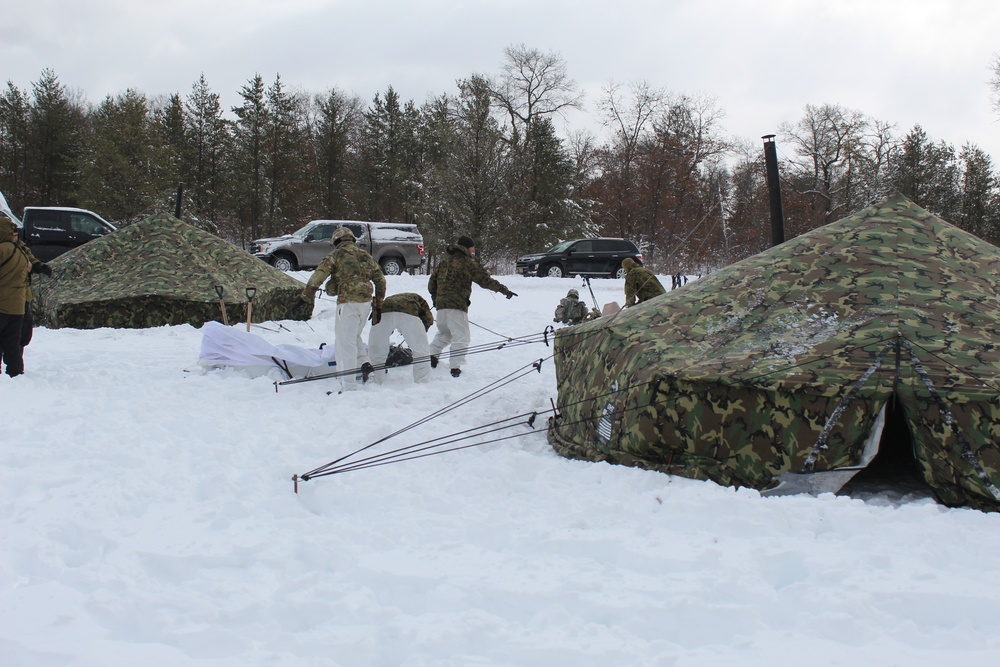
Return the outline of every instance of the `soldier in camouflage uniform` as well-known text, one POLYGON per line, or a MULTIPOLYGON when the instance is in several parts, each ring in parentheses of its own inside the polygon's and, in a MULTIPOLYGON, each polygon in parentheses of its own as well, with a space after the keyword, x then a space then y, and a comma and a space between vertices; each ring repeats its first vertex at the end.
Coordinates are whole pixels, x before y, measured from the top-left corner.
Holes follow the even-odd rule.
POLYGON ((577 324, 593 317, 595 313, 590 313, 585 303, 579 300, 579 292, 575 289, 570 289, 565 297, 561 299, 555 310, 553 321, 558 323, 569 324, 577 324))
POLYGON ((23 348, 21 344, 22 324, 26 300, 26 287, 31 264, 27 257, 16 245, 11 225, 0 225, 0 358, 6 366, 6 373, 12 377, 19 375, 23 372, 23 348))
MULTIPOLYGON (((413 374, 415 382, 426 382, 430 374, 429 351, 427 332, 434 322, 434 317, 429 304, 419 295, 415 293, 405 292, 387 297, 382 304, 382 313, 380 321, 372 326, 369 335, 369 355, 375 364, 384 364, 388 358, 390 335, 398 330, 413 353, 413 374)), ((376 371, 375 378, 380 384, 384 373, 376 371)))
POLYGON ((431 367, 437 366, 437 358, 446 346, 451 346, 451 375, 458 378, 471 339, 468 318, 468 310, 473 282, 487 289, 504 294, 508 299, 517 295, 492 277, 475 258, 475 246, 471 237, 463 236, 446 248, 446 254, 433 271, 427 285, 434 305, 438 311, 437 324, 438 331, 430 345, 431 367))
POLYGON ((632 306, 665 293, 665 289, 652 272, 648 269, 639 265, 631 258, 627 258, 621 263, 626 272, 625 287, 626 307, 632 306))
MULTIPOLYGON (((357 247, 353 233, 348 228, 338 228, 331 237, 335 249, 315 269, 300 297, 310 303, 322 283, 329 278, 324 291, 329 295, 336 296, 338 300, 335 324, 335 356, 338 370, 342 371, 360 368, 365 382, 373 371, 361 334, 370 315, 374 325, 378 323, 386 288, 385 278, 379 266, 365 250, 357 247)), ((353 373, 341 376, 343 390, 353 390, 358 387, 353 373)))

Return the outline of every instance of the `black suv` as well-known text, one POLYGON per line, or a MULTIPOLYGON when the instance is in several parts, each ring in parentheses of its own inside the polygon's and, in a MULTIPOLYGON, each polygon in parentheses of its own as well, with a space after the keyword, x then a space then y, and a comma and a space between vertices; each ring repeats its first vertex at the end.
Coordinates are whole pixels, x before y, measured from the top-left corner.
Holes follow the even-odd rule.
POLYGON ((642 265, 642 256, 633 242, 619 238, 593 238, 561 242, 544 253, 527 255, 518 258, 516 265, 516 272, 521 275, 559 277, 580 275, 624 278, 625 272, 620 263, 628 256, 642 265))

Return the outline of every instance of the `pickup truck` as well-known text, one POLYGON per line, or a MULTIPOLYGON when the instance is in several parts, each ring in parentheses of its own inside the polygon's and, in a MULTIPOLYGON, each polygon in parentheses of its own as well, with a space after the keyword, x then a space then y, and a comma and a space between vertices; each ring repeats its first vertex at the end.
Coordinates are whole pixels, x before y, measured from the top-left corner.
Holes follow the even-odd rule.
POLYGON ((334 230, 340 227, 346 227, 354 233, 358 246, 371 254, 386 275, 398 275, 409 269, 418 269, 426 262, 423 239, 415 224, 399 223, 369 222, 345 220, 314 220, 292 234, 255 240, 248 246, 251 253, 282 271, 292 271, 315 268, 334 249, 331 240, 334 230))
POLYGON ((25 244, 31 249, 32 254, 42 262, 46 262, 66 252, 87 242, 111 233, 117 231, 116 227, 92 211, 69 207, 24 207, 20 235, 25 244))

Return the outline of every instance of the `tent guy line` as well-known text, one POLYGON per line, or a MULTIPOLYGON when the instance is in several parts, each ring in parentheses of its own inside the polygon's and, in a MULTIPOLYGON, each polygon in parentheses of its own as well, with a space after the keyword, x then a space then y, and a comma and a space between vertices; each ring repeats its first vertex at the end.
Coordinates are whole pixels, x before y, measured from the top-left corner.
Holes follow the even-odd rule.
MULTIPOLYGON (((533 372, 541 373, 542 364, 551 357, 543 358, 521 367, 440 409, 415 421, 408 425, 373 442, 328 463, 300 475, 296 474, 292 478, 296 485, 296 492, 299 480, 308 481, 312 478, 335 474, 342 471, 338 466, 349 459, 382 443, 491 393, 504 386, 529 375, 533 372)), ((357 462, 352 462, 344 465, 352 466, 357 462)), ((454 434, 443 437, 450 437, 454 434)))

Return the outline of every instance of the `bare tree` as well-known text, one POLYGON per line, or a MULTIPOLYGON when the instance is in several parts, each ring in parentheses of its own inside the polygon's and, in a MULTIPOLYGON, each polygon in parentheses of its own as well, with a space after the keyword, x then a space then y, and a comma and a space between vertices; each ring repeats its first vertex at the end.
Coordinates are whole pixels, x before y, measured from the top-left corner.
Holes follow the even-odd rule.
POLYGON ((544 53, 537 49, 527 47, 523 44, 507 46, 504 50, 505 60, 498 80, 493 83, 491 93, 495 102, 508 116, 514 133, 512 142, 518 144, 520 139, 527 135, 535 121, 541 117, 550 117, 567 109, 580 109, 582 105, 582 93, 578 91, 576 83, 568 77, 566 61, 556 52, 544 53))
POLYGON ((795 151, 795 156, 789 160, 789 179, 794 194, 810 203, 807 217, 796 219, 795 215, 786 215, 786 219, 795 234, 835 220, 850 208, 849 190, 856 184, 852 178, 851 166, 859 154, 862 138, 868 130, 868 121, 861 112, 830 104, 820 106, 806 105, 803 117, 796 124, 782 123, 778 129, 795 151))
POLYGON ((609 144, 600 154, 600 165, 604 186, 599 209, 604 227, 625 238, 639 239, 643 227, 639 191, 642 187, 635 174, 640 167, 641 150, 652 131, 653 120, 666 110, 666 92, 643 81, 629 83, 627 92, 621 85, 611 81, 605 87, 599 103, 599 110, 603 123, 611 132, 609 144))
POLYGON ((994 54, 993 61, 990 68, 992 75, 989 85, 994 110, 1000 115, 1000 52, 994 54))

